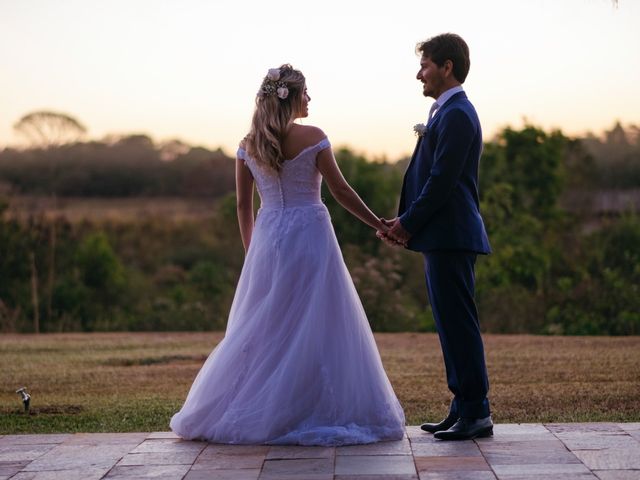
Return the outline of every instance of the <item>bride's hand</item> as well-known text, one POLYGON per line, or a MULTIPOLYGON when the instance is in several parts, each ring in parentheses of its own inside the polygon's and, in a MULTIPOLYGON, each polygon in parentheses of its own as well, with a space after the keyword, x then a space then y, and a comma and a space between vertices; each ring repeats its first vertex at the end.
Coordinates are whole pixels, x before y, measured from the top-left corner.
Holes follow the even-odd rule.
POLYGON ((394 222, 393 220, 389 220, 382 217, 380 217, 379 219, 387 228, 388 226, 387 230, 392 226, 394 222))
POLYGON ((383 218, 379 218, 380 224, 376 232, 376 237, 383 241, 385 243, 390 246, 398 246, 392 239, 387 236, 388 232, 390 229, 389 221, 383 218))
POLYGON ((389 231, 391 226, 387 220, 381 217, 379 217, 379 223, 376 228, 377 232, 377 236, 379 236, 378 233, 382 233, 385 237, 388 231, 389 231))

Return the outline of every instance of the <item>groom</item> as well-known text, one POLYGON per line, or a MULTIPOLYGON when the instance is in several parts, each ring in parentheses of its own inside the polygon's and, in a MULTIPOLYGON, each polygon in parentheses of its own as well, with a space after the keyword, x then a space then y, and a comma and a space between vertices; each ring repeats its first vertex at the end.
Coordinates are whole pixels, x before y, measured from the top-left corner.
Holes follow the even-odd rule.
POLYGON ((436 99, 430 110, 426 129, 422 129, 404 179, 398 217, 388 222, 390 229, 383 239, 405 245, 408 249, 423 253, 427 288, 444 357, 448 386, 454 396, 447 418, 436 424, 423 424, 420 428, 443 440, 460 440, 493 435, 493 427, 487 396, 489 386, 477 311, 474 299, 474 267, 477 254, 490 254, 490 247, 479 209, 478 186, 478 169, 482 146, 481 127, 475 110, 462 88, 470 67, 468 45, 456 34, 441 34, 417 45, 421 58, 417 79, 423 83, 423 95, 436 99))

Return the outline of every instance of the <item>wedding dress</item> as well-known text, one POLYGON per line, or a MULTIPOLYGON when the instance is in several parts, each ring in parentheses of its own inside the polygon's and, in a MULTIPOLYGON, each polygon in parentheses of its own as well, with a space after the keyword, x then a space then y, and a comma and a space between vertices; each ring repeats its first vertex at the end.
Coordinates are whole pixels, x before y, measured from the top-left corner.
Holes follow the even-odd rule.
POLYGON ((198 374, 182 408, 171 420, 171 429, 182 438, 234 444, 289 444, 334 446, 400 439, 404 433, 404 414, 385 372, 365 313, 344 262, 327 210, 320 197, 321 175, 315 165, 319 151, 331 147, 326 138, 285 162, 280 173, 265 169, 240 148, 237 153, 253 174, 262 203, 257 215, 252 237, 230 312, 225 337, 211 353, 198 374))

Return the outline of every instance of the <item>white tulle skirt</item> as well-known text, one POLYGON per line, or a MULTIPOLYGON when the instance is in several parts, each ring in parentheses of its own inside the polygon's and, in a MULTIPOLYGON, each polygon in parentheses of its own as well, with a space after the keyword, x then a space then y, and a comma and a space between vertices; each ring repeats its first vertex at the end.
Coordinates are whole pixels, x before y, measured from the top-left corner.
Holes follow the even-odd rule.
POLYGON ((234 444, 263 444, 338 445, 368 443, 402 438, 404 431, 404 414, 384 370, 367 318, 344 262, 325 205, 282 209, 261 209, 257 217, 252 240, 239 281, 230 313, 225 337, 209 356, 196 378, 181 410, 170 421, 171 429, 182 438, 234 444))

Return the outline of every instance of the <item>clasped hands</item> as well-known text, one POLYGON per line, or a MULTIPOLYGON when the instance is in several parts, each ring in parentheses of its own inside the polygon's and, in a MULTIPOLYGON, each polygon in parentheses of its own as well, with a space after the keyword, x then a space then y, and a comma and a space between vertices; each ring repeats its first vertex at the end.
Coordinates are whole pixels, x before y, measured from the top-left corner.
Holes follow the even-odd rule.
POLYGON ((411 236, 409 232, 405 230, 400 222, 398 217, 390 220, 382 218, 380 220, 385 228, 377 231, 376 236, 389 246, 402 246, 406 247, 411 236))

